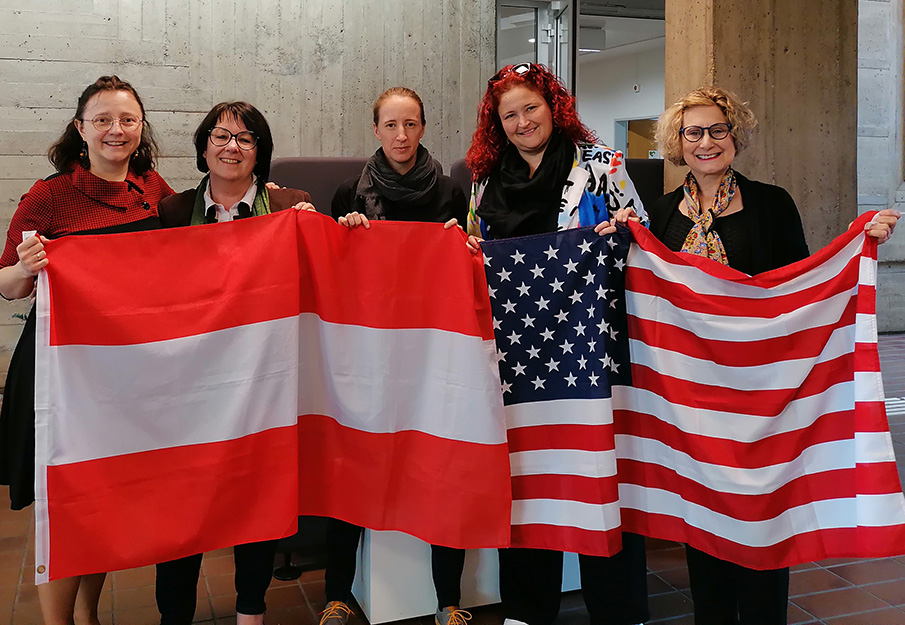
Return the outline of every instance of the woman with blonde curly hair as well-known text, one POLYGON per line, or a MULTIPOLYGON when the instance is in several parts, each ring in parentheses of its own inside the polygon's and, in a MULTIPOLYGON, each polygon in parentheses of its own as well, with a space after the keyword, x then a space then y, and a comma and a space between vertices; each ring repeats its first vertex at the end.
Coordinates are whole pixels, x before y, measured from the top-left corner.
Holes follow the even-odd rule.
MULTIPOLYGON (((683 185, 654 202, 648 209, 651 232, 674 252, 684 252, 706 257, 751 275, 778 268, 809 256, 798 208, 788 192, 777 186, 749 180, 731 167, 736 155, 749 145, 757 125, 754 114, 736 95, 719 87, 709 86, 694 90, 681 98, 660 116, 657 133, 659 147, 664 157, 675 165, 690 167, 683 185)), ((789 582, 789 569, 761 570, 749 569, 688 546, 686 551, 696 625, 785 625, 787 621, 789 582)), ((899 215, 897 211, 883 211, 865 230, 883 243, 892 232, 899 215)), ((615 218, 619 222, 631 217, 628 211, 621 211, 615 218)))

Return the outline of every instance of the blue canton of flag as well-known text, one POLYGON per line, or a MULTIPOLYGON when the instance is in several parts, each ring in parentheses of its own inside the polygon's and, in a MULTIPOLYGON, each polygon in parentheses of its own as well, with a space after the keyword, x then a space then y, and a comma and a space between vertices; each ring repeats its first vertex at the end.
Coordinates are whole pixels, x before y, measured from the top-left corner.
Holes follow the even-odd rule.
POLYGON ((613 384, 631 384, 624 290, 625 265, 630 242, 629 230, 620 227, 616 233, 601 237, 589 227, 542 235, 487 241, 482 244, 504 401, 506 405, 543 400, 609 398, 613 384))

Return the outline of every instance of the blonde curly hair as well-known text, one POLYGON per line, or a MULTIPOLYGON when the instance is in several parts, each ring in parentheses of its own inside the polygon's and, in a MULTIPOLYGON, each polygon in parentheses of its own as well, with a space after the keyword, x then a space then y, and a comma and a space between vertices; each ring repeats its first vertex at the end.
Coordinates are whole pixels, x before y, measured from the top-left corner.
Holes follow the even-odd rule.
POLYGON ((714 105, 720 108, 731 127, 731 134, 737 154, 741 152, 750 144, 757 127, 757 119, 749 107, 735 94, 718 86, 705 86, 689 92, 662 113, 658 120, 656 135, 658 146, 662 156, 675 165, 680 166, 685 165, 680 131, 682 127, 684 112, 690 108, 697 106, 709 106, 714 105))

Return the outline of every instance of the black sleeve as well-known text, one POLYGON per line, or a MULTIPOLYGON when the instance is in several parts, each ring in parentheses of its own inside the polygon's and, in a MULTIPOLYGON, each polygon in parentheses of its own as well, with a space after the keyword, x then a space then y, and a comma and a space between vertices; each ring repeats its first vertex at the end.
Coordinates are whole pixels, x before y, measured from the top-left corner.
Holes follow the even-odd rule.
POLYGON ((344 181, 337 189, 331 202, 331 214, 335 221, 356 209, 353 208, 356 190, 359 178, 355 177, 344 181))
POLYGON ((451 195, 450 208, 453 217, 457 219, 458 225, 465 229, 467 225, 468 200, 459 185, 454 183, 453 191, 451 195))
POLYGON ((784 264, 789 264, 806 258, 810 255, 805 236, 799 211, 791 195, 784 189, 780 187, 775 187, 777 193, 775 206, 782 212, 777 217, 777 226, 780 232, 786 233, 784 240, 784 248, 781 252, 784 258, 789 258, 784 264))

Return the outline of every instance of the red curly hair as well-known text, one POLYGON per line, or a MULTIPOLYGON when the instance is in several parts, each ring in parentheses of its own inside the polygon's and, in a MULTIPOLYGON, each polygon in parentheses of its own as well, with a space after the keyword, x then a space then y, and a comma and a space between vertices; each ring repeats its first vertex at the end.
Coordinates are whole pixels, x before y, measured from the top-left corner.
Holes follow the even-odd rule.
POLYGON ((558 78, 542 65, 533 64, 507 65, 488 82, 488 87, 478 108, 477 125, 470 147, 466 156, 466 162, 477 181, 487 177, 500 158, 508 142, 498 114, 499 101, 503 94, 517 85, 525 85, 541 95, 551 110, 554 127, 573 143, 595 143, 598 137, 581 122, 575 107, 576 99, 558 78), (525 72, 512 71, 520 66, 529 66, 525 72))

